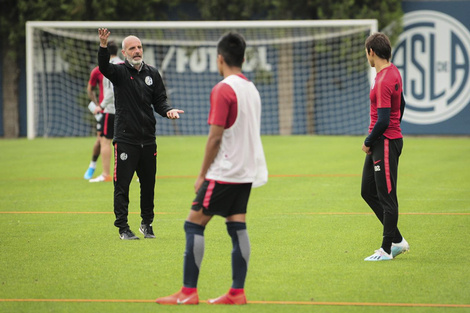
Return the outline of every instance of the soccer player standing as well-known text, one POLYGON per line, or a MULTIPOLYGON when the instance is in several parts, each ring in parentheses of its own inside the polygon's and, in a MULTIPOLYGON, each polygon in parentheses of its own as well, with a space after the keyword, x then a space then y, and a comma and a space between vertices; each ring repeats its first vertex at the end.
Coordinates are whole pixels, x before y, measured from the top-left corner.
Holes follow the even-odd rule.
MULTIPOLYGON (((99 69, 97 65, 91 72, 87 87, 87 93, 90 100, 97 105, 103 100, 104 96, 103 86, 102 82, 103 80, 103 76, 99 69), (97 98, 94 89, 99 86, 99 102, 97 98)), ((101 142, 100 138, 101 136, 100 121, 98 121, 97 126, 97 137, 95 142, 93 146, 91 162, 84 175, 84 179, 88 180, 92 178, 96 168, 96 164, 99 157, 101 148, 100 144, 101 142)))
POLYGON ((383 238, 381 248, 376 250, 374 254, 364 259, 368 261, 376 261, 391 260, 398 255, 409 250, 409 245, 403 237, 397 227, 399 214, 398 210, 397 185, 398 162, 402 151, 403 143, 403 138, 400 125, 405 105, 402 90, 402 80, 399 71, 395 65, 390 62, 391 56, 391 44, 389 38, 384 33, 375 33, 368 37, 365 43, 365 48, 368 61, 371 67, 375 67, 377 75, 370 92, 370 119, 369 134, 362 145, 362 149, 366 154, 362 178, 361 195, 383 225, 383 238))
POLYGON ((208 304, 247 304, 244 288, 250 254, 250 245, 246 225, 247 204, 252 187, 261 186, 267 182, 267 168, 260 136, 261 110, 261 102, 259 93, 254 84, 245 77, 241 71, 246 45, 244 38, 239 33, 229 32, 220 39, 217 46, 217 64, 220 75, 225 78, 213 88, 210 99, 210 111, 208 121, 210 128, 201 170, 195 183, 196 197, 193 202, 189 215, 184 225, 186 236, 186 248, 184 256, 183 286, 179 292, 169 296, 156 299, 158 304, 198 304, 197 282, 204 251, 204 235, 205 227, 214 215, 225 217, 226 227, 233 244, 232 257, 232 285, 228 293, 218 298, 209 300, 208 304))
MULTIPOLYGON (((110 175, 111 151, 112 140, 114 136, 114 123, 115 109, 114 102, 115 102, 114 95, 114 89, 112 83, 104 76, 102 81, 104 97, 100 104, 95 107, 94 114, 102 113, 102 117, 99 122, 101 126, 100 142, 102 161, 103 173, 97 177, 88 181, 93 182, 112 182, 112 176, 110 175)), ((118 45, 113 41, 108 43, 108 50, 110 54, 110 63, 117 64, 123 63, 121 59, 117 56, 118 50, 118 45)))

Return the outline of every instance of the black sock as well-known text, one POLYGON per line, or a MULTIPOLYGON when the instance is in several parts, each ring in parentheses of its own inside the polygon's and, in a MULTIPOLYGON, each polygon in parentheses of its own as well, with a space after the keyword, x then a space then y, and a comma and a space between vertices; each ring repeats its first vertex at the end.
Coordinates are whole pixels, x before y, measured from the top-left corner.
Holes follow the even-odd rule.
POLYGON ((203 257, 204 253, 204 231, 205 227, 203 226, 186 221, 184 225, 184 229, 186 234, 186 248, 184 258, 183 283, 184 287, 193 288, 197 287, 199 272, 203 257))
POLYGON ((226 224, 228 233, 232 240, 233 249, 232 252, 232 280, 233 278, 232 288, 240 289, 244 288, 244 285, 247 273, 248 266, 251 249, 250 248, 250 244, 246 228, 246 223, 236 222, 227 222, 226 224))

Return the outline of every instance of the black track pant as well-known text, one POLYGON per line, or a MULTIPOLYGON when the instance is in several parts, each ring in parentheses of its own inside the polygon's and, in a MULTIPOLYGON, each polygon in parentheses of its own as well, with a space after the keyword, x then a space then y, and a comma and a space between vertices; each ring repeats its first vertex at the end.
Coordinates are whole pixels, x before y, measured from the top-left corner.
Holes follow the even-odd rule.
POLYGON ((371 148, 372 154, 366 156, 363 170, 361 192, 362 197, 372 209, 380 221, 383 225, 383 237, 382 248, 386 251, 390 251, 392 242, 400 242, 402 237, 397 227, 398 221, 398 202, 396 189, 397 185, 398 162, 403 146, 403 139, 396 139, 390 140, 382 136, 371 148))
POLYGON ((135 172, 137 173, 140 183, 140 203, 142 224, 152 224, 154 217, 154 193, 156 178, 156 162, 157 148, 156 144, 143 146, 139 145, 133 145, 122 143, 115 143, 114 147, 115 151, 114 188, 114 211, 116 218, 114 225, 119 228, 120 232, 129 227, 128 222, 129 187, 135 172))

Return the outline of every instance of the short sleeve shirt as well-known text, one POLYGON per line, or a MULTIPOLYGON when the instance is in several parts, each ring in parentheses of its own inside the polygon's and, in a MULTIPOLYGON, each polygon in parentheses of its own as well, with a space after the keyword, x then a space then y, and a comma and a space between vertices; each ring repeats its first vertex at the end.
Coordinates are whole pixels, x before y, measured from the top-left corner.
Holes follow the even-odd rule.
POLYGON ((100 72, 98 67, 95 67, 91 72, 89 82, 88 82, 92 87, 96 87, 98 84, 99 90, 99 97, 98 99, 100 104, 103 100, 104 95, 103 88, 103 83, 102 85, 104 75, 100 72))
POLYGON ((399 71, 394 64, 392 64, 380 71, 376 76, 374 85, 370 92, 370 116, 371 122, 369 126, 369 132, 371 132, 378 119, 378 109, 383 108, 391 108, 389 127, 384 131, 384 136, 389 139, 395 139, 402 138, 402 135, 400 125, 401 111, 400 111, 402 87, 402 80, 399 71))
MULTIPOLYGON (((211 106, 208 120, 208 124, 222 126, 226 129, 231 127, 236 120, 237 116, 237 100, 236 95, 232 87, 225 83, 220 82, 213 88, 210 99, 211 106)), ((242 74, 237 75, 246 80, 248 79, 242 74)))

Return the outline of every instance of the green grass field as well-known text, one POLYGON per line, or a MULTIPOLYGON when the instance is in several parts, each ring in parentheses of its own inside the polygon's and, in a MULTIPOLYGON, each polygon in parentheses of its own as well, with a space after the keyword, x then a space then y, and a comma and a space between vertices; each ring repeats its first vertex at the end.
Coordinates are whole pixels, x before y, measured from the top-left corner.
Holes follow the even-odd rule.
MULTIPOLYGON (((411 246, 411 252, 388 262, 363 262, 381 244, 381 226, 360 196, 360 181, 364 155, 361 149, 363 137, 312 136, 264 136, 263 140, 271 179, 266 186, 253 190, 249 205, 248 226, 252 249, 246 288, 249 305, 240 307, 211 306, 204 303, 198 306, 158 306, 153 299, 178 291, 182 284, 182 265, 185 240, 182 227, 194 195, 193 184, 203 156, 205 137, 158 137, 158 170, 156 192, 156 240, 121 241, 113 224, 112 183, 91 184, 82 178, 90 159, 94 138, 79 138, 0 140, 0 312, 329 312, 470 312, 470 154, 470 138, 427 138, 407 137, 400 163, 398 189, 401 213, 399 227, 411 246)), ((222 218, 214 218, 206 229, 206 249, 198 286, 201 301, 226 293, 231 283, 230 260, 231 244, 222 218)), ((135 179, 131 186, 130 225, 136 232, 139 224, 139 184, 135 179)))

